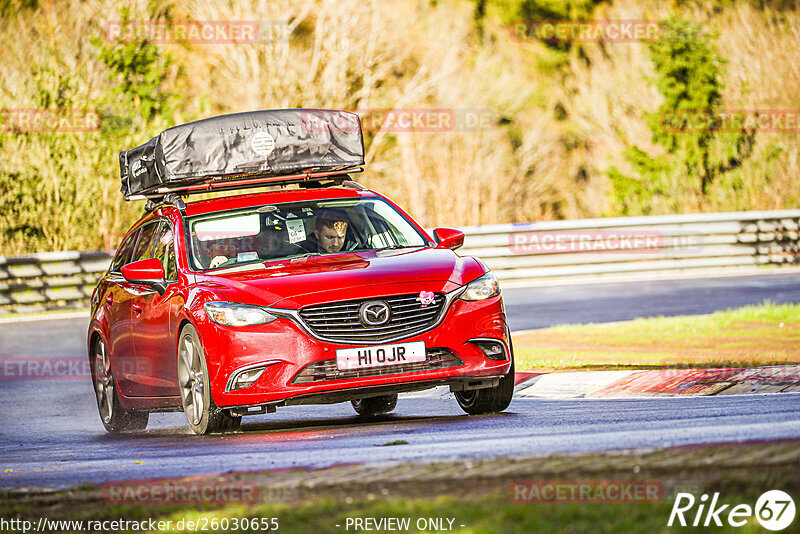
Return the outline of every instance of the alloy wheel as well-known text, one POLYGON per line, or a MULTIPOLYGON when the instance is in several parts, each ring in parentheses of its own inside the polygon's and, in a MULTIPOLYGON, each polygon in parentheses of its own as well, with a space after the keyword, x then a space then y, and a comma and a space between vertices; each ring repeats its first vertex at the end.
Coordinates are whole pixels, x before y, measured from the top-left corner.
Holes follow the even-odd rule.
POLYGON ((204 402, 204 377, 200 351, 191 335, 187 333, 182 339, 180 345, 178 363, 178 375, 182 400, 187 420, 194 425, 199 425, 201 421, 205 407, 204 402))
POLYGON ((101 418, 106 425, 110 424, 113 416, 114 396, 114 387, 113 378, 111 373, 110 360, 104 341, 98 341, 95 346, 95 389, 98 406, 101 418))

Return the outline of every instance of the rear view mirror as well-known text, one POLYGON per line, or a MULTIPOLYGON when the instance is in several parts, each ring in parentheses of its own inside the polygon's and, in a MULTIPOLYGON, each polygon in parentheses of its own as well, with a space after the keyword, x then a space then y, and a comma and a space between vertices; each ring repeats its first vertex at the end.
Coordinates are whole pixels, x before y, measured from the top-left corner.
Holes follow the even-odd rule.
POLYGON ((150 286, 157 290, 162 296, 166 288, 164 267, 159 259, 151 258, 130 263, 121 268, 122 275, 128 282, 150 286))
POLYGON ((437 228, 433 231, 437 244, 437 248, 448 248, 454 250, 462 246, 464 241, 464 233, 460 230, 449 228, 437 228))

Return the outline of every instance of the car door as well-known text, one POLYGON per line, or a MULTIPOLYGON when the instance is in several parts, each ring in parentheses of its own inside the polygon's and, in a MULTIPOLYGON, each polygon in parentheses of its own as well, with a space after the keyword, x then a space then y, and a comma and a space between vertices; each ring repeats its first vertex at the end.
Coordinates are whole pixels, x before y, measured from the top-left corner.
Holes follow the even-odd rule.
POLYGON ((108 348, 110 356, 112 374, 116 379, 122 393, 127 395, 129 389, 126 385, 126 368, 130 366, 134 358, 134 349, 131 334, 131 310, 133 294, 132 285, 124 279, 120 271, 122 266, 130 262, 134 252, 140 231, 138 228, 125 239, 119 248, 106 279, 105 292, 100 298, 100 305, 104 306, 108 323, 108 348))
MULTIPOLYGON (((135 340, 138 334, 137 330, 139 326, 142 309, 141 304, 142 296, 155 291, 148 286, 123 280, 119 285, 122 289, 121 294, 128 311, 129 341, 125 346, 125 357, 119 359, 119 371, 116 375, 122 392, 127 396, 138 397, 148 395, 148 387, 149 377, 154 373, 148 367, 149 363, 138 358, 135 349, 135 340)), ((152 257, 153 241, 160 224, 159 219, 145 224, 141 227, 130 261, 133 262, 152 257)))
POLYGON ((143 395, 154 397, 173 396, 179 395, 177 380, 177 372, 175 342, 177 336, 175 320, 182 303, 177 291, 178 286, 174 246, 174 233, 170 220, 162 219, 153 238, 150 256, 160 260, 164 267, 167 284, 165 293, 161 296, 155 289, 145 286, 141 287, 134 299, 133 306, 132 327, 136 360, 143 372, 137 376, 138 382, 137 389, 143 395))

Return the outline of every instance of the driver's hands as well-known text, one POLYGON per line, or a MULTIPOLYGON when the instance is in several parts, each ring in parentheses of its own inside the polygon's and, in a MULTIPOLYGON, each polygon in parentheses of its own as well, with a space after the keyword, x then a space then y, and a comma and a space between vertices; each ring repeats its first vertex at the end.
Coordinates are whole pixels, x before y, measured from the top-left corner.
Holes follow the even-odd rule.
POLYGON ((214 257, 210 263, 210 268, 215 268, 223 264, 229 260, 226 256, 221 255, 219 256, 214 257))

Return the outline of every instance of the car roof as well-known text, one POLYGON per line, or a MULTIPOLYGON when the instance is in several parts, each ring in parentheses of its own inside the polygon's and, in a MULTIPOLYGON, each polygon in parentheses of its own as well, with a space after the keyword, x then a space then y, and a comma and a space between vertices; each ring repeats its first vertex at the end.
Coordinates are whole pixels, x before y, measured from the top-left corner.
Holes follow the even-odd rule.
POLYGON ((283 190, 263 192, 214 198, 210 199, 187 202, 185 212, 187 216, 198 215, 220 211, 253 207, 268 204, 273 204, 330 199, 377 197, 376 193, 369 190, 358 190, 341 187, 326 187, 324 188, 283 190))

